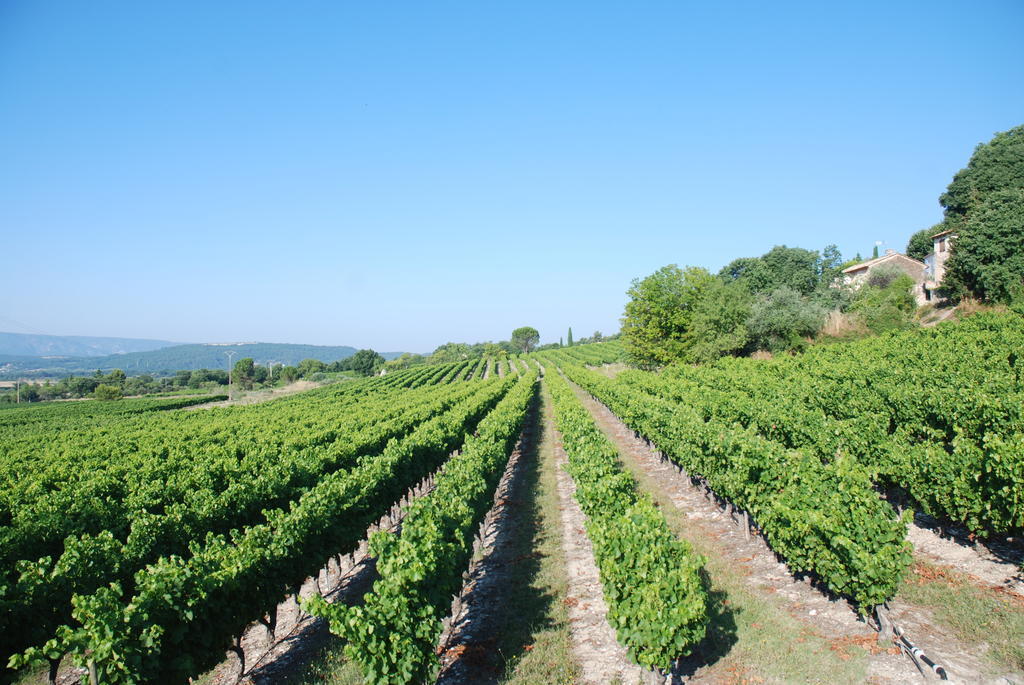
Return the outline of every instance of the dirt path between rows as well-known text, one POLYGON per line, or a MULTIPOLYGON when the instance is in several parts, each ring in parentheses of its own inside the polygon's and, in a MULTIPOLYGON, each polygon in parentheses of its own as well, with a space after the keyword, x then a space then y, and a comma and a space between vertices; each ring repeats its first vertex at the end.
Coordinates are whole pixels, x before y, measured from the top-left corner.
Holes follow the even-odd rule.
MULTIPOLYGON (((603 431, 622 453, 626 461, 641 470, 667 494, 676 507, 686 512, 689 522, 707 541, 711 541, 718 554, 747 576, 749 584, 758 592, 780 598, 786 611, 805 625, 806 629, 831 642, 836 650, 858 645, 867 648, 874 643, 877 633, 859 618, 847 602, 828 596, 805 581, 795 578, 759 535, 753 534, 746 540, 739 519, 705 496, 674 464, 662 459, 654 449, 638 437, 606 407, 576 386, 578 395, 603 431)), ((987 669, 969 650, 928 620, 920 611, 896 604, 891 611, 897 623, 926 654, 943 665, 955 682, 984 682, 987 669)), ((872 683, 906 683, 935 677, 921 675, 910 659, 891 650, 870 648, 867 655, 868 663, 867 676, 872 683)), ((703 682, 702 671, 698 668, 689 682, 703 682)))
MULTIPOLYGON (((942 536, 930 527, 931 519, 919 513, 908 529, 908 538, 914 546, 916 554, 935 564, 944 566, 969 575, 981 587, 996 587, 1018 596, 1024 601, 1024 573, 1020 565, 1022 560, 1018 548, 1000 544, 1001 555, 994 554, 990 546, 982 544, 970 545, 948 536, 942 536)), ((990 543, 993 548, 1000 543, 990 543)))
POLYGON ((504 659, 512 655, 503 655, 496 649, 501 631, 515 608, 508 603, 508 595, 514 591, 512 580, 521 561, 514 537, 517 531, 530 524, 526 519, 530 514, 524 502, 527 496, 525 479, 529 461, 535 460, 539 431, 538 401, 535 397, 528 411, 520 439, 509 459, 507 466, 495 492, 495 505, 486 515, 477 538, 478 544, 468 572, 468 578, 453 606, 452 616, 446 621, 446 629, 440 640, 441 669, 437 682, 446 685, 474 685, 480 683, 497 683, 502 672, 504 659))
POLYGON ((570 583, 567 603, 574 649, 581 667, 580 683, 595 684, 609 683, 617 679, 624 683, 644 682, 652 674, 629 660, 626 650, 617 640, 613 629, 607 621, 608 608, 602 594, 602 588, 591 545, 584 528, 585 517, 575 499, 575 485, 566 469, 568 459, 563 446, 561 435, 554 426, 553 412, 548 401, 544 420, 551 423, 555 439, 554 452, 557 471, 557 484, 560 501, 563 547, 567 561, 567 571, 570 583))

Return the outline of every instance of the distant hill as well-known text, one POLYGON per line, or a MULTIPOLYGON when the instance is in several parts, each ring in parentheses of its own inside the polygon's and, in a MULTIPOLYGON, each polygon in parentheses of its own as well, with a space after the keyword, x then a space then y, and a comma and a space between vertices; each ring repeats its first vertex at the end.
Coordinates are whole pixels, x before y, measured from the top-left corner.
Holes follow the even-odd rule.
POLYGON ((100 357, 108 355, 150 351, 182 344, 178 342, 158 340, 105 337, 75 336, 61 336, 0 332, 0 356, 29 356, 33 357, 46 356, 100 357))
MULTIPOLYGON (((227 368, 228 362, 227 352, 234 351, 233 361, 251 356, 257 364, 278 363, 292 366, 307 358, 318 359, 327 363, 346 358, 358 351, 350 346, 322 346, 298 344, 260 343, 233 343, 228 344, 199 344, 175 345, 154 350, 92 357, 82 356, 50 356, 0 355, 0 378, 24 377, 59 377, 71 374, 80 375, 92 373, 98 370, 108 372, 114 369, 122 369, 129 375, 147 374, 164 375, 180 370, 204 368, 227 368)), ((395 358, 402 353, 380 353, 387 359, 395 358)))

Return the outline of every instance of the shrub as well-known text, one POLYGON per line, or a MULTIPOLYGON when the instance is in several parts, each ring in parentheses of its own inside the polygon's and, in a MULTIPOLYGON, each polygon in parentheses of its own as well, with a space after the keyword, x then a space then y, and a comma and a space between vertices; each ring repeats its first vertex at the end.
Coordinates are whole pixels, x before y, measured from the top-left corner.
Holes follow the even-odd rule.
POLYGON ((100 400, 117 400, 123 397, 121 389, 117 386, 106 384, 99 384, 93 392, 93 398, 100 400))
POLYGON ((813 335, 819 331, 824 323, 827 315, 826 309, 819 304, 802 297, 800 293, 788 287, 781 287, 756 300, 752 307, 748 328, 752 339, 756 347, 774 352, 801 349, 806 345, 805 338, 813 335))

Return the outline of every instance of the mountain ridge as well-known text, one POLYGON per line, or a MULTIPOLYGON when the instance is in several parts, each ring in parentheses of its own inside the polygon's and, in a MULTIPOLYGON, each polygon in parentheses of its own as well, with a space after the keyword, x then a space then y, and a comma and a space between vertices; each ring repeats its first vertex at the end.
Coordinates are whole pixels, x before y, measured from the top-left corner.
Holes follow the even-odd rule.
MULTIPOLYGON (((347 346, 325 346, 301 344, 248 342, 244 343, 221 343, 175 344, 151 350, 93 356, 52 354, 44 355, 20 355, 0 352, 0 379, 26 376, 42 378, 89 374, 98 370, 105 373, 119 368, 129 375, 147 374, 166 375, 181 370, 192 370, 200 368, 223 368, 241 358, 250 357, 258 364, 264 365, 268 363, 294 365, 303 359, 312 358, 328 363, 354 355, 358 348, 347 346), (229 356, 232 347, 237 353, 229 356)), ((387 360, 400 356, 400 352, 381 353, 387 360)))

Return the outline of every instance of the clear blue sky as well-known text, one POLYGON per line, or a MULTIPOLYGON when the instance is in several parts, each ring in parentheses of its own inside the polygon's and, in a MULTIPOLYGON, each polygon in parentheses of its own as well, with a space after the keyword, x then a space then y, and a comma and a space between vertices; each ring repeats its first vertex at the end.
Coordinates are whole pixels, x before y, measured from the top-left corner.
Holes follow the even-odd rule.
POLYGON ((816 249, 835 242, 846 256, 869 253, 876 239, 901 250, 912 232, 941 220, 938 196, 978 143, 1024 121, 1024 4, 1018 0, 957 2, 517 2, 40 2, 0 0, 0 242, 4 257, 0 330, 204 341, 262 340, 427 351, 444 342, 506 339, 514 326, 533 325, 551 342, 572 326, 576 337, 617 330, 629 282, 671 262, 717 269, 735 257, 759 255, 778 243, 816 249))

